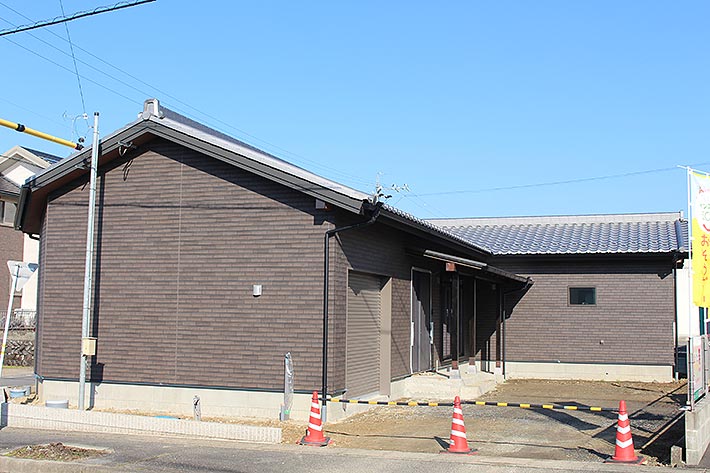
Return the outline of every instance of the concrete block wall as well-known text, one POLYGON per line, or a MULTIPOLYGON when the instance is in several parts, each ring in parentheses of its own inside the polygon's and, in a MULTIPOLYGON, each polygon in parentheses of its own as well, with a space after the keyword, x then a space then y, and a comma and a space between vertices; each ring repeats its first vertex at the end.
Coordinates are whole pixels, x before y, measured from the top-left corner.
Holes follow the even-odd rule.
POLYGON ((172 434, 198 437, 268 443, 281 443, 281 429, 277 428, 244 425, 201 422, 191 420, 171 419, 103 412, 79 411, 71 409, 61 409, 15 404, 2 403, 0 422, 2 426, 26 428, 126 434, 159 435, 172 434))
POLYGON ((710 400, 707 396, 696 403, 693 411, 685 411, 685 420, 686 465, 697 465, 702 458, 706 450, 710 444, 710 400))

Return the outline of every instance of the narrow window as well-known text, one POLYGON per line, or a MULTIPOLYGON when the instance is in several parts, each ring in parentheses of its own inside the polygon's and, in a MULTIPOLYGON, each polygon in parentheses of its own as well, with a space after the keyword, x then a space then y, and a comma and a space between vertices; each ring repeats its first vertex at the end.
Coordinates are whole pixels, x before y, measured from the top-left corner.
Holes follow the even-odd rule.
POLYGON ((596 289, 587 287, 569 287, 569 301, 570 305, 596 305, 596 289))
POLYGON ((16 204, 12 202, 6 201, 0 201, 0 224, 7 225, 13 225, 16 211, 16 204))
POLYGON ((3 218, 3 221, 5 224, 12 225, 14 224, 14 219, 15 217, 17 204, 10 202, 5 202, 5 206, 3 218))

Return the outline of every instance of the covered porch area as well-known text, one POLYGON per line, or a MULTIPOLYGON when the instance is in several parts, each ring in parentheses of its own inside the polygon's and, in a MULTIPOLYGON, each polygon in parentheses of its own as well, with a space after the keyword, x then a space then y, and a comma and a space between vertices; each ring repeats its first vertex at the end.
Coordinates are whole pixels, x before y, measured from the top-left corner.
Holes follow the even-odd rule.
POLYGON ((529 278, 505 271, 482 262, 430 250, 424 250, 418 253, 429 260, 435 269, 431 271, 412 269, 412 350, 411 373, 433 372, 455 379, 482 372, 505 377, 505 357, 506 345, 505 330, 506 318, 510 317, 511 310, 533 283, 529 278))

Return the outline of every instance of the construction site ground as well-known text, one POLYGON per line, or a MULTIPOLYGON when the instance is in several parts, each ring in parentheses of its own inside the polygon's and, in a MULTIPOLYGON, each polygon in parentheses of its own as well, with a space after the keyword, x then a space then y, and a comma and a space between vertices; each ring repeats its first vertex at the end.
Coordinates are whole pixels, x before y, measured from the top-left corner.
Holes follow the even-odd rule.
MULTIPOLYGON (((599 462, 614 453, 617 412, 597 412, 586 410, 557 410, 465 405, 463 409, 469 445, 484 456, 567 460, 599 462)), ((626 400, 635 448, 653 464, 668 464, 671 446, 683 436, 684 428, 682 407, 686 404, 686 383, 644 383, 534 380, 510 380, 477 400, 504 402, 597 406, 616 409, 620 400, 626 400)), ((356 448, 413 452, 438 452, 446 447, 451 431, 452 407, 379 406, 339 422, 326 424, 324 431, 335 443, 327 448, 356 448)), ((273 424, 283 428, 284 442, 296 442, 305 434, 306 423, 306 419, 273 424)), ((329 409, 338 409, 339 405, 331 404, 329 409)))

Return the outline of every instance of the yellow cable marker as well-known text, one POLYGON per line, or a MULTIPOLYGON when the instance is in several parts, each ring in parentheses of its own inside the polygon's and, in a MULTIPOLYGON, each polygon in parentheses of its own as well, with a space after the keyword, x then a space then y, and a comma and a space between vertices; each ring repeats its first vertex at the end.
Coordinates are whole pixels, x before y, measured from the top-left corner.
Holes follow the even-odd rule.
POLYGON ((397 405, 397 402, 395 401, 390 401, 386 404, 389 405, 397 405))
POLYGON ((430 402, 429 401, 428 406, 433 407, 437 407, 438 405, 438 403, 436 402, 430 402))
POLYGON ((591 407, 590 410, 593 411, 600 411, 603 409, 599 407, 591 407))
POLYGON ((508 403, 506 402, 498 402, 497 405, 499 407, 507 407, 508 405, 508 403))
POLYGON ((476 401, 475 404, 478 405, 486 405, 486 403, 481 401, 476 401))
POLYGON ((377 403, 377 401, 371 400, 367 402, 369 403, 368 404, 372 405, 376 405, 377 403))
POLYGON ((547 405, 543 404, 542 407, 544 409, 554 409, 554 406, 552 405, 547 404, 549 405, 547 405))
POLYGON ((406 404, 409 406, 416 406, 419 404, 415 401, 411 401, 406 404))
POLYGON ((21 124, 2 119, 0 117, 0 125, 13 129, 19 132, 23 132, 33 136, 57 143, 66 146, 70 147, 76 150, 80 150, 84 147, 80 143, 76 143, 41 132, 27 127, 21 124))
POLYGON ((529 408, 531 407, 530 404, 520 404, 520 408, 529 408))
POLYGON ((569 410, 578 410, 578 407, 576 406, 564 406, 564 409, 569 410))
POLYGON ((353 399, 349 400, 349 403, 356 404, 358 403, 358 400, 351 400, 353 399))

